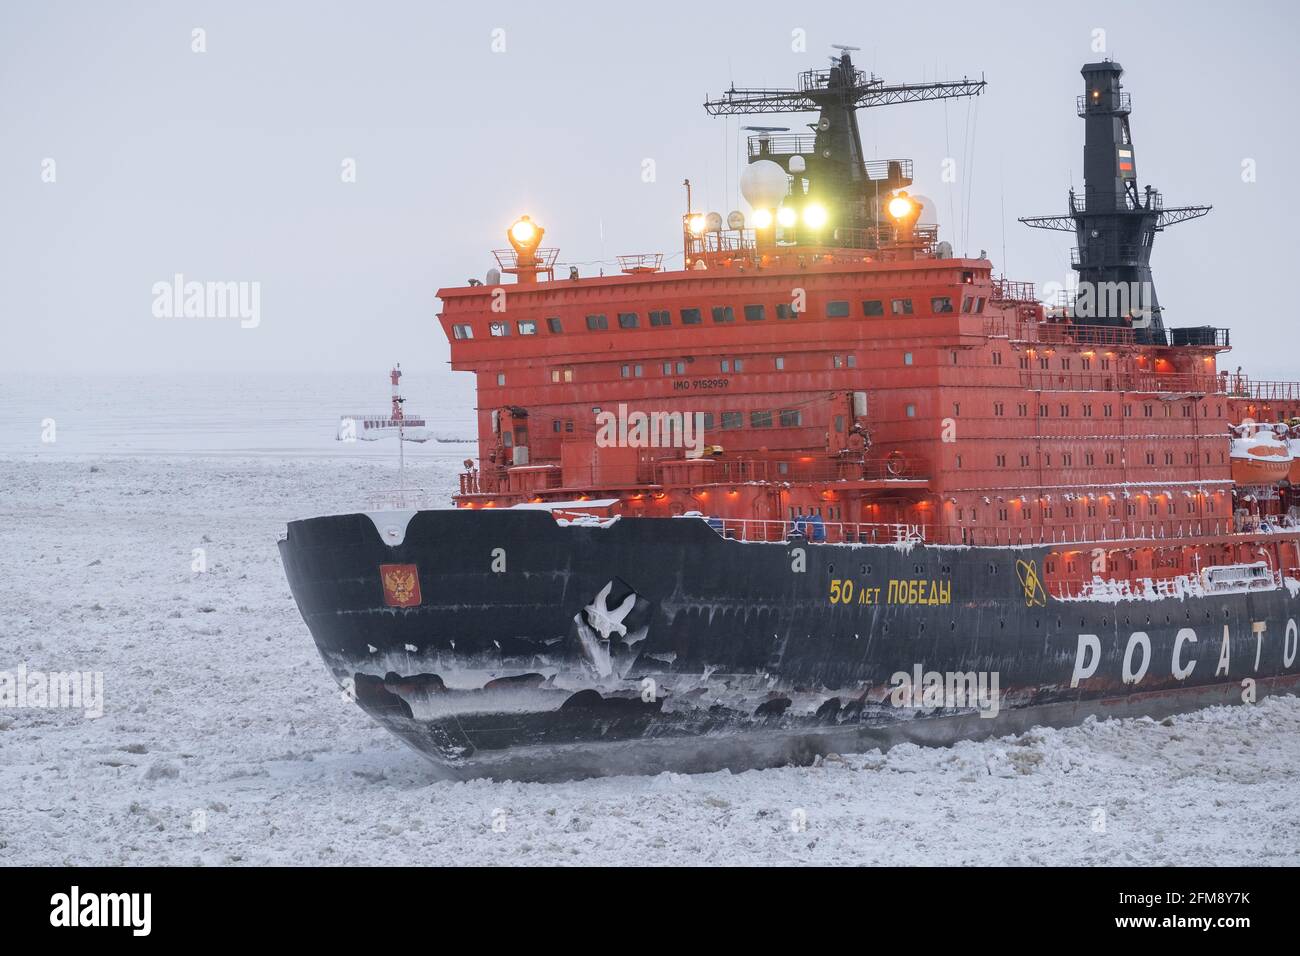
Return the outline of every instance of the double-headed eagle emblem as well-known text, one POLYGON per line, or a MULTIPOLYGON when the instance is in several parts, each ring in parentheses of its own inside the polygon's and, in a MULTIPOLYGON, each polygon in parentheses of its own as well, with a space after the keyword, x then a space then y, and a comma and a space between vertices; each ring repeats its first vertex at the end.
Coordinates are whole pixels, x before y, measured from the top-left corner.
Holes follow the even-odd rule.
POLYGON ((396 607, 409 607, 419 605, 422 601, 417 567, 413 564, 402 564, 398 565, 380 565, 380 573, 386 605, 396 607))

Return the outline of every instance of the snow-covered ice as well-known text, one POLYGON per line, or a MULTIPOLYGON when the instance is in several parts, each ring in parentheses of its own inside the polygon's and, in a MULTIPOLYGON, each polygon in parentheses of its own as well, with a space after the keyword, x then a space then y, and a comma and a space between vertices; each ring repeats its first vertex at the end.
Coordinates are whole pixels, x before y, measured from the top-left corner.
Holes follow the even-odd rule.
MULTIPOLYGON (((885 753, 833 756, 818 766, 743 773, 590 780, 556 785, 441 781, 434 767, 374 724, 341 694, 321 663, 284 580, 274 542, 288 519, 357 508, 367 490, 393 485, 391 464, 371 458, 8 456, 0 459, 0 669, 103 672, 106 713, 97 720, 64 710, 0 709, 0 864, 481 864, 485 863, 722 864, 1300 864, 1300 700, 1291 697, 1157 721, 1108 721, 943 749, 902 746, 885 753), (205 549, 207 571, 191 571, 195 548, 205 549)), ((416 459, 414 482, 449 492, 460 448, 416 459)))

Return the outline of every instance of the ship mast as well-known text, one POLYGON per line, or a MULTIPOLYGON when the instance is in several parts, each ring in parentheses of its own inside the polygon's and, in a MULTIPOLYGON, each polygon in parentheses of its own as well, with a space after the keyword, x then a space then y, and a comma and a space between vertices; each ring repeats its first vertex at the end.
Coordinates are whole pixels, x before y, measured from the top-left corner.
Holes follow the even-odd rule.
POLYGON ((987 83, 982 79, 913 84, 889 84, 854 67, 850 54, 856 47, 838 46, 830 69, 801 72, 796 89, 731 88, 718 98, 706 100, 704 108, 712 116, 801 112, 819 112, 818 122, 811 124, 815 136, 774 136, 762 128, 749 142, 749 162, 767 159, 777 162, 792 175, 790 190, 796 197, 814 197, 829 209, 835 228, 849 232, 877 227, 880 219, 876 193, 888 193, 911 183, 910 166, 891 162, 876 176, 864 156, 856 113, 858 109, 902 103, 980 95, 987 83))
POLYGON ((1077 98, 1077 114, 1085 120, 1084 195, 1081 199, 1069 190, 1069 212, 1064 215, 1021 217, 1019 221, 1033 228, 1075 232, 1078 245, 1072 252, 1072 268, 1078 272, 1080 294, 1070 309, 1070 317, 1081 325, 1133 327, 1140 342, 1166 345, 1162 312, 1153 286, 1150 259, 1155 233, 1166 227, 1206 215, 1211 206, 1164 207, 1161 194, 1150 185, 1139 189, 1129 118, 1132 100, 1119 81, 1124 71, 1119 64, 1108 60, 1082 66, 1086 92, 1077 98), (1117 290, 1125 294, 1118 300, 1111 294, 1117 290), (1127 307, 1112 308, 1116 301, 1127 307))

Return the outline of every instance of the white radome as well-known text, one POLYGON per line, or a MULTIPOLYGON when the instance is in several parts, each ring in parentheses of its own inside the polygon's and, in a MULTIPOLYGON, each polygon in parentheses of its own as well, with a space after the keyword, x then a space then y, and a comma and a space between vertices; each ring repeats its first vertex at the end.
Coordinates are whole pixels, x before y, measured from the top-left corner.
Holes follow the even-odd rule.
POLYGON ((917 222, 921 225, 938 225, 938 216, 937 205, 930 197, 918 194, 913 194, 909 197, 921 207, 917 222))
POLYGON ((748 165, 741 174, 740 179, 741 194, 751 207, 757 209, 772 209, 778 206, 787 193, 788 179, 786 171, 776 162, 769 160, 760 160, 748 165))

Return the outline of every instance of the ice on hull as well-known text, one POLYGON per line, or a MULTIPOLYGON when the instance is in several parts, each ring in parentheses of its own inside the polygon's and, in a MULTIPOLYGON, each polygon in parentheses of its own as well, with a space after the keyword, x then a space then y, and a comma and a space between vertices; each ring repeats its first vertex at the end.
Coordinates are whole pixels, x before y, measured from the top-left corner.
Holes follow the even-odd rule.
POLYGON ((1149 600, 1060 601, 1024 587, 1023 566, 1042 563, 1047 548, 983 549, 794 543, 754 544, 725 540, 700 520, 623 519, 608 527, 561 527, 545 512, 424 511, 407 515, 400 535, 380 533, 386 520, 352 514, 292 523, 281 549, 294 596, 332 673, 366 711, 403 739, 459 775, 528 778, 771 766, 910 740, 939 744, 1047 724, 1075 724, 1091 714, 1164 714, 1296 687, 1296 601, 1289 588, 1149 600), (954 701, 897 694, 898 674, 937 674, 997 675, 996 707, 949 706, 954 701), (832 582, 849 580, 880 592, 870 602, 832 602, 832 582), (381 569, 398 569, 389 587, 381 569))

